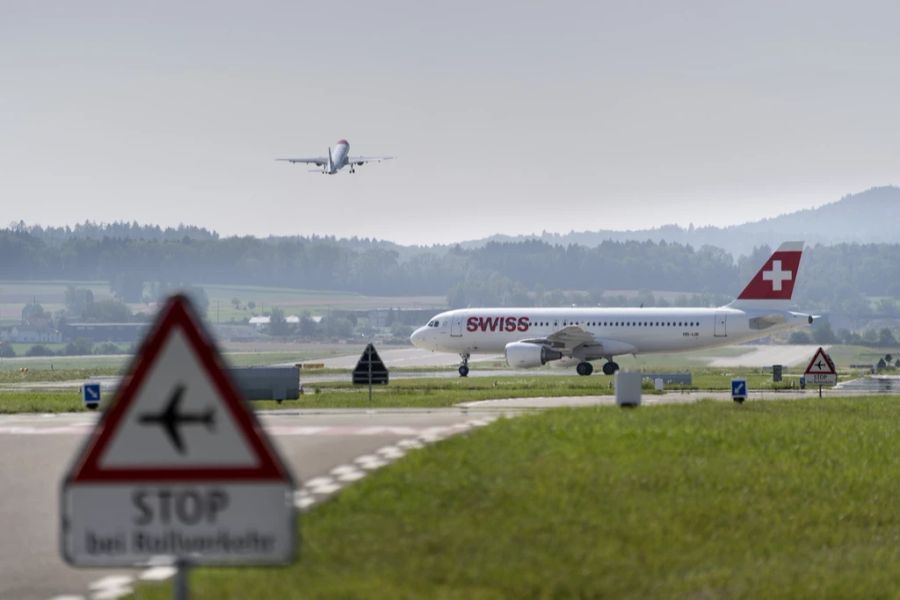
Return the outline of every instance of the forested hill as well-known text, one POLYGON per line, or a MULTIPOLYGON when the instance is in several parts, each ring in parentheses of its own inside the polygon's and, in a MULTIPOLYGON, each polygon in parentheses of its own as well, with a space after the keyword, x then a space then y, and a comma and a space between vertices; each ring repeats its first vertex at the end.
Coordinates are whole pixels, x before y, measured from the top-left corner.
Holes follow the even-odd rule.
POLYGON ((754 222, 727 227, 682 227, 670 225, 650 229, 626 231, 600 230, 572 232, 565 234, 551 233, 517 236, 497 236, 463 243, 463 247, 476 247, 492 241, 508 242, 535 239, 554 244, 576 244, 593 247, 606 240, 667 241, 697 246, 710 245, 725 249, 736 256, 749 253, 754 247, 763 244, 776 246, 782 241, 790 239, 804 240, 809 244, 866 243, 900 243, 900 187, 887 186, 874 188, 813 209, 804 210, 754 222))
MULTIPOLYGON (((451 305, 560 303, 569 299, 549 292, 581 290, 589 294, 577 302, 595 302, 601 292, 612 290, 655 290, 703 293, 709 303, 736 295, 771 251, 765 246, 737 260, 723 250, 708 246, 697 249, 689 245, 661 242, 604 242, 596 247, 552 245, 544 242, 493 243, 477 248, 452 247, 442 252, 405 248, 405 256, 380 242, 323 238, 183 238, 179 240, 71 237, 49 241, 25 230, 1 230, 0 235, 0 280, 106 280, 123 300, 140 301, 144 283, 237 284, 352 291, 372 295, 446 295, 451 305)), ((844 245, 810 247, 804 256, 797 295, 797 302, 813 308, 867 304, 870 296, 900 298, 900 244, 844 245)))

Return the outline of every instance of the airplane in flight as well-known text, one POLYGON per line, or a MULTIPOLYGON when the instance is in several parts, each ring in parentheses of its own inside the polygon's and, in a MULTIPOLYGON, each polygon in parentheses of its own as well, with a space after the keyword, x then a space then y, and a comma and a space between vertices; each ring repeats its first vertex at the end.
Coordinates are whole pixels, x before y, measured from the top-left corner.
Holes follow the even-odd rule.
POLYGON ((411 342, 417 347, 434 351, 460 353, 459 375, 464 378, 469 374, 468 360, 473 353, 495 354, 504 352, 508 365, 518 368, 539 367, 551 361, 560 360, 577 362, 576 373, 586 376, 593 372, 592 360, 605 359, 603 374, 612 375, 620 368, 613 358, 618 355, 684 351, 743 342, 767 336, 774 332, 811 325, 814 315, 790 311, 789 307, 802 254, 803 242, 785 242, 775 251, 737 298, 729 304, 718 308, 473 308, 452 310, 438 314, 411 335, 411 342))
POLYGON ((340 139, 334 147, 330 147, 325 157, 301 158, 278 158, 277 161, 285 161, 293 163, 315 164, 317 167, 321 167, 321 171, 315 169, 310 171, 331 175, 338 173, 343 167, 349 167, 349 173, 355 173, 355 167, 371 162, 378 162, 393 159, 393 156, 375 156, 371 157, 359 156, 349 156, 349 143, 344 139, 340 139))

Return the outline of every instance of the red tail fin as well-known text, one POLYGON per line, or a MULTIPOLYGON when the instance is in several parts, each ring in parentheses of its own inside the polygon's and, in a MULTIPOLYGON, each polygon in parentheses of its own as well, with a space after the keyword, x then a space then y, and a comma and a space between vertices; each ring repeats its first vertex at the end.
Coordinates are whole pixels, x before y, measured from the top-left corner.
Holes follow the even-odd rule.
POLYGON ((784 242, 771 256, 738 297, 738 300, 772 300, 787 301, 791 299, 798 272, 804 242, 784 242))

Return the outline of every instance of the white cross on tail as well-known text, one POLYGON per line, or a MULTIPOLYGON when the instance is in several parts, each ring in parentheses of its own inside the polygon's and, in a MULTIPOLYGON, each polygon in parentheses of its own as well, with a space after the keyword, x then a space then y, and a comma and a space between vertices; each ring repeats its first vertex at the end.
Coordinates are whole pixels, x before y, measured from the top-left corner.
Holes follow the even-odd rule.
POLYGON ((768 271, 764 271, 762 275, 763 280, 772 281, 772 287, 773 291, 782 291, 782 282, 792 280, 792 271, 786 271, 782 270, 782 260, 773 260, 772 269, 768 271))

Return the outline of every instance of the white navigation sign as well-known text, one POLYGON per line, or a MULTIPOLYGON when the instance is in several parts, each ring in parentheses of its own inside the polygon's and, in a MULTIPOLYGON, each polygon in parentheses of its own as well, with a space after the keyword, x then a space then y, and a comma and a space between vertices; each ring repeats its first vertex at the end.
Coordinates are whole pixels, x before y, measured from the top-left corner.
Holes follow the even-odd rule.
POLYGON ((820 346, 805 370, 805 376, 807 385, 835 385, 837 382, 837 373, 834 364, 831 359, 821 346, 820 346))
POLYGON ((240 397, 226 372, 220 356, 184 296, 175 296, 167 303, 132 364, 121 388, 77 457, 62 485, 62 555, 75 566, 121 566, 157 563, 166 557, 178 563, 243 565, 288 563, 293 557, 297 534, 292 479, 246 403, 240 397))

